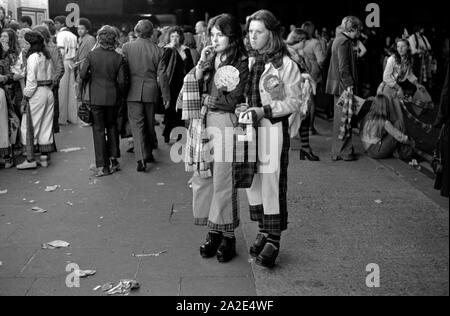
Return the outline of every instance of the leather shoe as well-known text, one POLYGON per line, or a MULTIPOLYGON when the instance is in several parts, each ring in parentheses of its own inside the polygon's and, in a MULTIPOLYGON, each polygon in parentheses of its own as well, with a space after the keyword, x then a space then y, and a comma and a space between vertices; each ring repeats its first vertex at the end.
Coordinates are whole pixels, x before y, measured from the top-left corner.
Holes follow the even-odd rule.
POLYGON ((300 159, 301 161, 305 161, 307 158, 309 161, 316 162, 320 161, 320 158, 318 156, 314 155, 312 151, 311 150, 308 152, 302 149, 300 151, 300 159))
POLYGON ((279 250, 276 246, 271 243, 266 243, 263 250, 256 259, 255 263, 258 265, 268 268, 272 268, 275 266, 275 262, 279 254, 279 250))
POLYGON ((145 172, 146 170, 146 163, 143 161, 138 161, 137 172, 145 172))
POLYGON ((267 237, 263 234, 258 234, 256 240, 250 249, 250 254, 251 256, 256 258, 262 251, 267 241, 267 237))
POLYGON ((217 258, 220 263, 226 263, 232 260, 236 255, 236 238, 232 238, 224 237, 220 246, 218 250, 217 251, 217 258))
POLYGON ((214 257, 217 253, 217 251, 221 244, 222 240, 223 237, 221 233, 209 232, 207 238, 206 242, 200 247, 200 253, 203 258, 210 258, 214 257))

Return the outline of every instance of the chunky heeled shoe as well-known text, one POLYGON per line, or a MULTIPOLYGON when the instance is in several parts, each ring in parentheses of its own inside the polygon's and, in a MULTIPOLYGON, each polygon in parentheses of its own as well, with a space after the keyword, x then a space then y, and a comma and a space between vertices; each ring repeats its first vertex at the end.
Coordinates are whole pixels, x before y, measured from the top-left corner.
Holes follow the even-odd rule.
POLYGON ((143 161, 138 161, 137 172, 145 172, 146 170, 146 163, 143 161))
POLYGON ((220 246, 218 250, 217 251, 217 258, 220 263, 226 263, 232 260, 236 255, 236 238, 234 238, 224 237, 220 246))
POLYGON ((269 242, 265 245, 263 250, 262 251, 256 259, 256 264, 268 268, 272 268, 275 266, 275 262, 279 254, 279 250, 276 246, 269 242))
POLYGON ((307 158, 309 161, 316 162, 320 161, 320 158, 318 156, 314 155, 312 151, 310 151, 308 152, 302 149, 300 151, 300 159, 301 161, 305 161, 307 158))
POLYGON ((48 168, 49 162, 49 157, 46 155, 42 155, 41 154, 40 159, 37 163, 39 163, 37 164, 44 168, 48 168))
POLYGON ((256 240, 252 246, 251 247, 249 252, 251 256, 255 258, 259 256, 259 255, 262 251, 267 241, 267 237, 263 234, 258 234, 256 240))
POLYGON ((209 232, 207 238, 206 242, 200 247, 200 253, 203 258, 211 258, 215 256, 221 244, 222 240, 222 234, 218 233, 209 232))

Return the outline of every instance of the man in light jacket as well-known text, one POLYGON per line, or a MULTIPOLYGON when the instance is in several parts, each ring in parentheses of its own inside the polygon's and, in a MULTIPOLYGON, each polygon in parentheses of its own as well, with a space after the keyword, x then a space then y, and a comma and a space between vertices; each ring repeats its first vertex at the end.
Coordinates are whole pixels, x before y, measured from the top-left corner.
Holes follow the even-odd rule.
POLYGON ((343 114, 342 108, 337 106, 338 100, 345 90, 352 91, 356 96, 357 92, 358 80, 356 64, 356 55, 352 41, 358 37, 362 28, 362 23, 357 17, 351 16, 344 18, 341 26, 342 30, 336 37, 333 43, 330 63, 326 87, 326 93, 334 96, 334 119, 333 136, 332 159, 334 161, 342 160, 347 161, 352 161, 356 159, 351 136, 343 140, 339 140, 340 128, 342 124, 343 114))
POLYGON ((123 53, 128 62, 129 66, 131 81, 127 99, 128 105, 128 114, 135 145, 135 153, 138 164, 137 172, 145 172, 147 163, 154 163, 153 150, 156 147, 157 141, 155 130, 155 115, 156 105, 159 99, 158 74, 157 75, 158 67, 163 55, 163 50, 156 45, 151 39, 153 32, 153 26, 151 22, 147 20, 141 20, 137 24, 134 30, 138 38, 135 42, 126 43, 123 47, 123 53))

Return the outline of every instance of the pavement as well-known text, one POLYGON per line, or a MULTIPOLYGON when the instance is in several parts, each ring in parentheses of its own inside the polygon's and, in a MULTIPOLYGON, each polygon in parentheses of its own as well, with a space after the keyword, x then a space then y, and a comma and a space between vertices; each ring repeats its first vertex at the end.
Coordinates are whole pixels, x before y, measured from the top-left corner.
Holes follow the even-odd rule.
POLYGON ((312 146, 323 161, 314 163, 299 161, 298 141, 293 139, 290 159, 288 204, 290 215, 289 229, 283 236, 281 253, 276 268, 269 270, 256 266, 250 258, 247 250, 257 234, 255 223, 250 222, 245 194, 240 194, 242 226, 237 231, 238 257, 229 264, 219 264, 216 259, 205 260, 200 257, 198 249, 205 239, 207 229, 192 225, 191 193, 187 183, 190 177, 182 164, 173 164, 169 158, 169 148, 160 138, 160 149, 155 152, 156 162, 148 173, 138 175, 133 155, 126 153, 127 141, 122 144, 122 171, 109 177, 95 179, 90 177, 89 167, 94 161, 91 129, 74 126, 63 127, 57 138, 58 149, 81 147, 80 151, 53 154, 50 168, 32 171, 0 170, 0 192, 7 189, 7 194, 0 194, 0 295, 57 296, 103 296, 102 292, 93 290, 96 286, 125 279, 136 279, 142 287, 130 295, 208 296, 357 295, 449 295, 449 222, 448 201, 432 189, 433 181, 424 174, 395 159, 378 162, 363 156, 356 162, 331 162, 328 151, 331 147, 330 124, 320 119, 316 122, 320 136, 311 137, 312 146), (71 280, 67 266, 73 262, 83 270, 96 270, 96 275, 80 280, 80 287, 68 287, 65 279, 71 280), (380 267, 380 288, 368 288, 366 284, 366 267, 373 262, 380 267), (41 244, 61 239, 70 243, 68 248, 50 250, 41 248, 41 244), (30 211, 34 205, 48 211, 43 214, 35 214, 30 211), (55 192, 45 192, 45 187, 60 184, 55 192), (141 257, 132 255, 161 253, 158 257, 141 257))

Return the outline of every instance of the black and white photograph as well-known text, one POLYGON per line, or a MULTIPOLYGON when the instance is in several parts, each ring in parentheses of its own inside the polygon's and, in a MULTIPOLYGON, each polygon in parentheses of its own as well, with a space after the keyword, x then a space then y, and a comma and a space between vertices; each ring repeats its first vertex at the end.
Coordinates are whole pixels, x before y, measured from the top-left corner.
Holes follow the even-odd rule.
POLYGON ((442 1, 341 0, 337 1, 261 0, 0 0, 0 296, 31 296, 162 297, 151 303, 167 312, 221 313, 232 312, 281 312, 299 302, 284 299, 295 297, 366 296, 449 296, 449 35, 447 9, 442 1))

